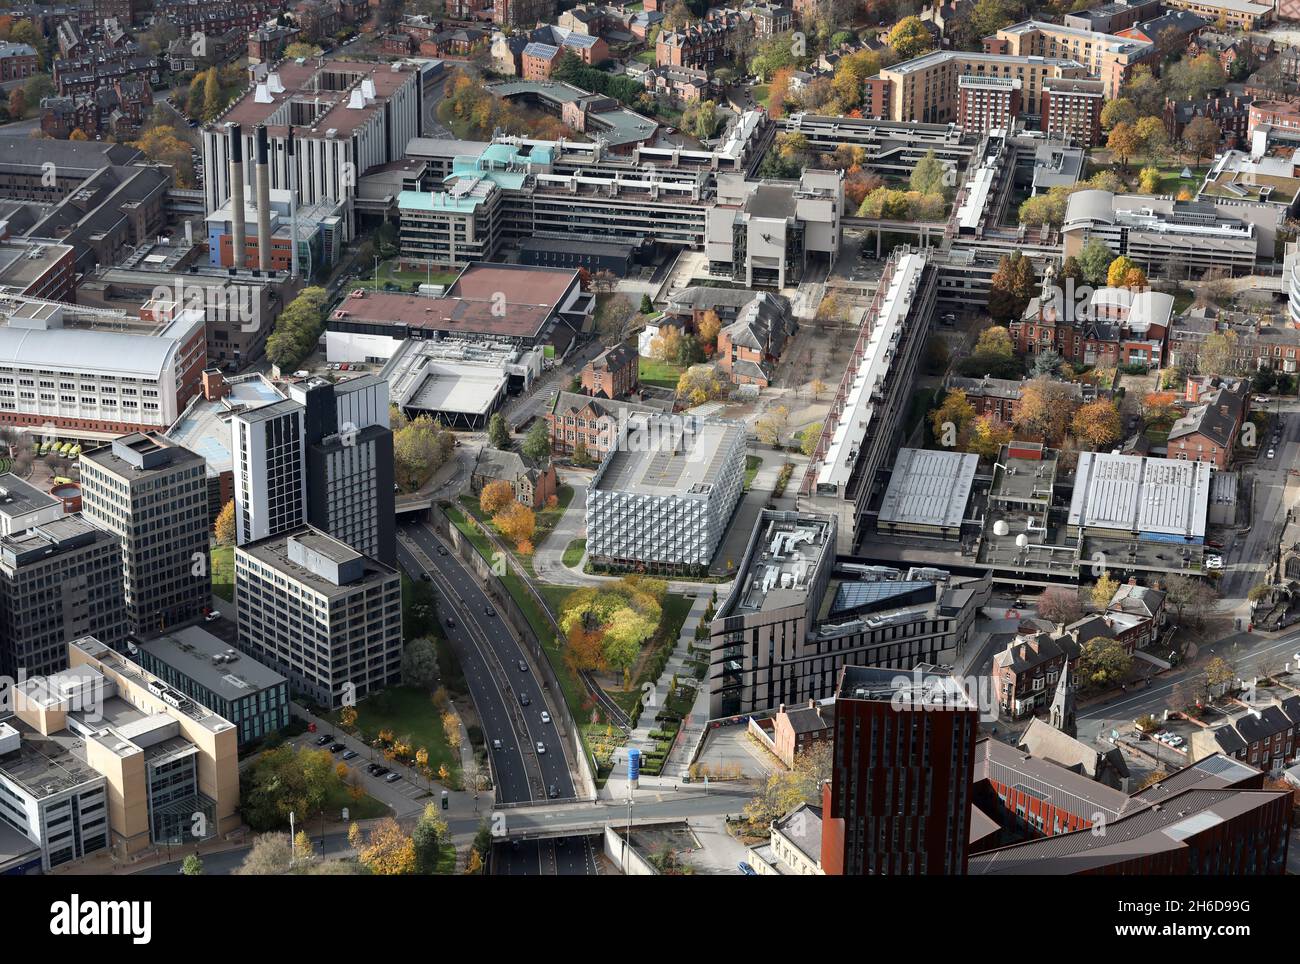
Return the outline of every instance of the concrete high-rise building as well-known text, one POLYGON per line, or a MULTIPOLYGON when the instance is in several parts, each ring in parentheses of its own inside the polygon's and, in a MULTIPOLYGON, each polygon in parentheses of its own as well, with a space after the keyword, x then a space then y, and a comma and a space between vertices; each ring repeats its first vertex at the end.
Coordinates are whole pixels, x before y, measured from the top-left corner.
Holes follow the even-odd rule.
POLYGON ((235 556, 236 599, 239 615, 239 648, 289 678, 294 691, 333 709, 347 698, 360 699, 379 689, 399 683, 402 641, 400 576, 397 570, 365 556, 318 529, 307 527, 238 547, 235 556))
POLYGON ((335 385, 321 378, 290 386, 290 399, 232 418, 237 537, 240 545, 284 533, 310 523, 362 553, 389 564, 395 562, 395 521, 393 483, 393 436, 388 424, 388 382, 372 375, 335 385))
POLYGON ((204 458, 153 433, 137 433, 118 438, 110 445, 81 456, 82 513, 88 522, 120 537, 127 630, 139 638, 147 638, 199 617, 210 604, 209 536, 206 470, 204 458))
POLYGON ((127 632, 123 590, 121 538, 87 523, 80 515, 73 515, 0 537, 0 673, 12 679, 51 674, 67 668, 67 641, 90 634, 116 649, 124 647, 127 632))
POLYGON ((920 665, 911 673, 873 667, 843 666, 835 706, 834 742, 831 780, 823 784, 821 865, 827 875, 955 875, 966 873, 975 752, 980 712, 955 679, 933 667, 920 665))
POLYGON ((236 531, 238 544, 255 541, 300 527, 305 521, 306 488, 304 446, 304 408, 290 399, 235 415, 231 420, 234 467, 233 480, 236 509, 236 531))

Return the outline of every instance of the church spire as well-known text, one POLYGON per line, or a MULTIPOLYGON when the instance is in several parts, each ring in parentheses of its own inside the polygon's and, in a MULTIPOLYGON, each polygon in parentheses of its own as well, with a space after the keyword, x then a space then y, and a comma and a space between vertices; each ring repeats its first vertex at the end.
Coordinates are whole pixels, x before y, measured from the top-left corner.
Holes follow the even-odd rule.
POLYGON ((1074 689, 1070 682, 1070 667, 1068 658, 1058 681, 1050 711, 1050 722, 1052 727, 1073 738, 1077 737, 1074 689))

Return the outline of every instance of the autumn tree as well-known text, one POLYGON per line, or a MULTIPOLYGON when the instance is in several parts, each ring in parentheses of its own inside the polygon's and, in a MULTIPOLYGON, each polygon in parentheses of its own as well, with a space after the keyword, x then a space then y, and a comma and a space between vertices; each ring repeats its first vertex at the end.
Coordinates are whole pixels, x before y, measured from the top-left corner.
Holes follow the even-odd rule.
POLYGON ((1098 688, 1117 685, 1124 680, 1131 668, 1133 658, 1119 640, 1099 635, 1087 641, 1081 648, 1078 663, 1078 676, 1085 687, 1098 688))
POLYGON ((494 516, 516 499, 513 487, 507 480, 495 480, 486 484, 480 494, 480 510, 489 517, 494 516))
POLYGON ((1047 377, 1039 377, 1031 380, 1022 388, 1020 403, 1015 412, 1014 425, 1031 437, 1041 437, 1051 443, 1059 442, 1068 431, 1080 403, 1071 386, 1047 377))
POLYGON ((703 313, 697 325, 697 338, 702 346, 715 346, 722 326, 720 318, 715 310, 709 309, 703 313))
POLYGON ((26 99, 24 91, 20 88, 14 88, 10 94, 8 104, 9 117, 13 120, 19 120, 26 116, 26 99))
POLYGON ((886 42, 902 60, 912 59, 932 49, 933 40, 926 26, 917 16, 907 16, 897 22, 888 35, 886 42))
POLYGON ((1023 314, 1034 294, 1035 282, 1032 261, 1017 251, 1002 257, 992 278, 988 304, 990 315, 997 320, 1004 321, 1018 320, 1023 314))
POLYGON ((1111 262, 1107 272, 1107 284, 1111 287, 1118 287, 1141 288, 1147 287, 1147 281, 1144 271, 1131 259, 1125 255, 1120 255, 1111 262))
POLYGON ((1191 120, 1183 130, 1183 142, 1188 152, 1194 156, 1198 163, 1204 158, 1214 156, 1223 134, 1215 121, 1205 116, 1197 116, 1191 120))
POLYGON ((1072 421, 1072 429, 1076 439, 1096 450, 1105 449, 1120 439, 1122 431, 1122 424, 1120 414, 1112 402, 1105 400, 1097 400, 1078 409, 1072 421))
POLYGON ((359 859, 374 875, 408 875, 416 872, 417 862, 414 840, 403 832, 399 824, 389 816, 377 822, 366 835, 364 844, 359 853, 359 859))
POLYGON ((220 84, 216 68, 214 67, 208 69, 204 84, 203 118, 207 121, 212 121, 219 115, 223 107, 223 101, 220 84))
POLYGON ((1132 101, 1124 97, 1120 97, 1106 102, 1101 110, 1100 121, 1103 130, 1108 133, 1121 123, 1134 124, 1138 119, 1139 113, 1132 101))
POLYGON ((805 456, 811 457, 815 451, 824 427, 823 423, 818 422, 805 427, 799 434, 800 450, 805 456))
POLYGON ((1041 594, 1036 605, 1036 611, 1040 617, 1050 622, 1062 625, 1068 625, 1079 619, 1082 614, 1082 608, 1077 591, 1063 587, 1050 587, 1041 594))
POLYGON ((1215 656, 1205 665, 1205 677, 1207 690, 1212 695, 1215 690, 1225 686, 1236 678, 1236 674, 1231 665, 1222 656, 1215 656))
POLYGON ((518 546, 527 541, 531 541, 536 531, 536 518, 533 510, 517 502, 512 502, 493 517, 493 523, 501 534, 518 546))
POLYGON ((1103 572, 1094 584, 1090 591, 1090 597, 1094 607, 1100 610, 1105 610, 1118 589, 1118 582, 1107 572, 1103 572))
POLYGON ((979 455, 981 459, 988 460, 996 458, 1002 447, 1012 441, 1013 433, 1011 427, 993 415, 984 415, 976 418, 966 447, 966 451, 979 455))
POLYGON ((219 513, 214 525, 214 532, 217 543, 224 546, 233 545, 236 540, 236 515, 234 499, 227 501, 219 513))
POLYGON ((1240 367, 1237 357, 1237 335, 1234 331, 1221 332, 1212 332, 1206 336, 1198 350, 1196 358, 1196 368, 1201 374, 1226 375, 1236 374, 1240 367))
POLYGON ((764 413, 755 423, 755 431, 759 439, 765 443, 774 447, 780 446, 789 429, 789 409, 782 405, 778 405, 764 413))
POLYGON ((970 433, 976 414, 974 407, 969 401, 964 391, 959 388, 948 392, 943 402, 931 415, 931 426, 934 437, 942 446, 964 450, 969 441, 970 433))
POLYGON ((1111 130, 1107 142, 1107 146, 1110 151, 1118 160, 1123 167, 1127 167, 1129 160, 1141 150, 1141 142, 1134 124, 1127 122, 1120 122, 1111 130))

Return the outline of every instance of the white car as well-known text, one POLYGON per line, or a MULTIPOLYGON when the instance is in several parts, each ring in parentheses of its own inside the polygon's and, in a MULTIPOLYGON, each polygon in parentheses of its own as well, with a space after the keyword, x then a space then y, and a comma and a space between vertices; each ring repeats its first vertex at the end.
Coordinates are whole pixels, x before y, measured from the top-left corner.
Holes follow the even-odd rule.
POLYGON ((540 715, 541 721, 544 724, 551 724, 551 718, 549 712, 543 710, 540 715))
POLYGON ((1267 452, 1267 458, 1271 460, 1275 457, 1275 448, 1270 447, 1267 452))
POLYGON ((1176 747, 1180 746, 1185 742, 1183 738, 1176 734, 1171 734, 1166 738, 1166 743, 1172 747, 1176 747))
POLYGON ((1222 557, 1217 555, 1211 555, 1206 557, 1205 562, 1205 568, 1212 570, 1221 570, 1224 566, 1224 562, 1222 557))
POLYGON ((546 745, 542 742, 538 741, 536 744, 536 750, 539 755, 544 755, 546 752, 546 745))

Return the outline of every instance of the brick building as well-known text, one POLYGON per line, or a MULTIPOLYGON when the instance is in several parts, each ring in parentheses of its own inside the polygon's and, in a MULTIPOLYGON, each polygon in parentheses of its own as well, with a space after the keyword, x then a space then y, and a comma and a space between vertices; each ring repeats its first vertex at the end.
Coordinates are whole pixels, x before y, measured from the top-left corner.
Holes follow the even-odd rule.
POLYGON ((582 394, 614 400, 629 395, 639 386, 639 355, 631 345, 621 344, 607 350, 586 364, 580 373, 582 394))
POLYGON ((1022 82, 1020 78, 972 75, 962 75, 958 80, 958 125, 963 131, 982 135, 994 130, 1005 130, 1010 128, 1021 112, 1022 82))
POLYGON ((1044 80, 1040 106, 1041 127, 1050 137, 1065 139, 1080 147, 1093 147, 1103 143, 1103 138, 1100 119, 1105 100, 1102 82, 1098 80, 1065 78, 1044 80))

